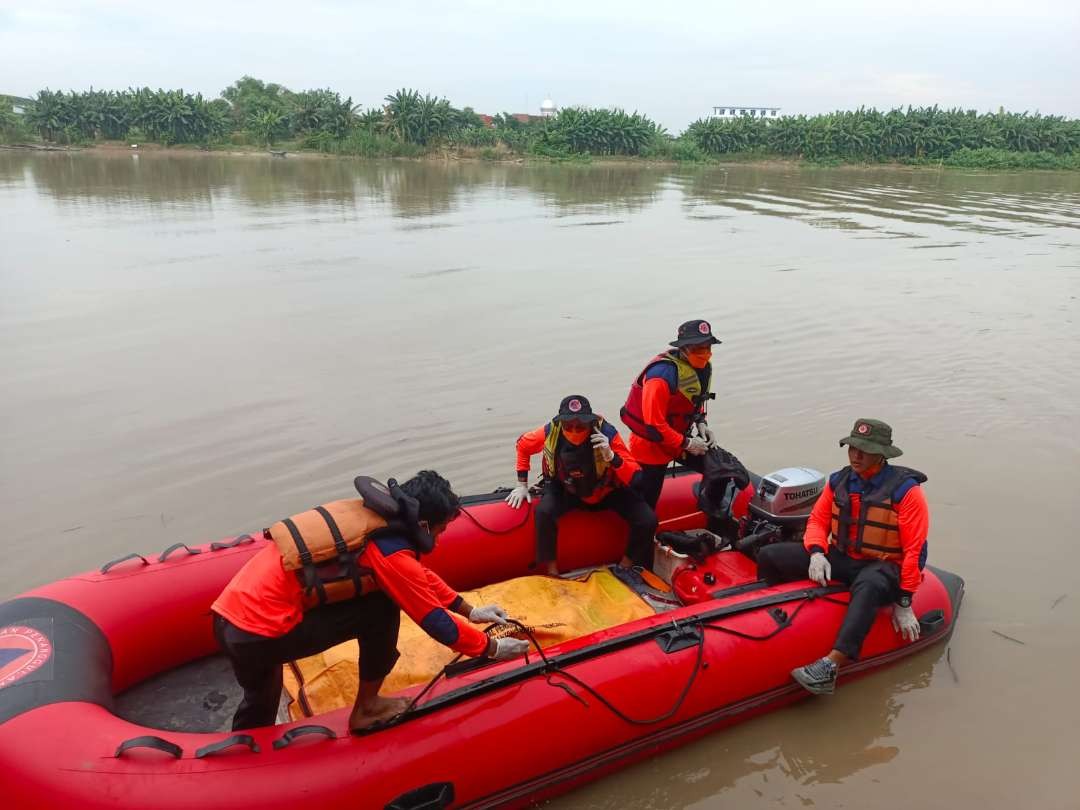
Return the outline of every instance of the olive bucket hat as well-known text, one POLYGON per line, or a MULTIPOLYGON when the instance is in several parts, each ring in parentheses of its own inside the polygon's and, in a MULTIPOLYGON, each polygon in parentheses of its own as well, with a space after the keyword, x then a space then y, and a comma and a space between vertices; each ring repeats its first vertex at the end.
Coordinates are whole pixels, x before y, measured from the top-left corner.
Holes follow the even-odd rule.
POLYGON ((849 436, 842 438, 839 442, 840 446, 849 445, 868 453, 881 455, 886 458, 892 458, 902 455, 902 450, 894 445, 892 441, 892 429, 888 424, 882 421, 873 419, 857 419, 849 436))

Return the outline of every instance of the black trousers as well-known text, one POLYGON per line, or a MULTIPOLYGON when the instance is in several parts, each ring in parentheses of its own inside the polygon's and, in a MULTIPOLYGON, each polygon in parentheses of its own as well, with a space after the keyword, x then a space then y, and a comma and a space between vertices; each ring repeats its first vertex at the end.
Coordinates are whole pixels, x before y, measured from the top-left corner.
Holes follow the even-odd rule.
POLYGON ((282 665, 290 661, 313 655, 350 639, 356 639, 360 646, 360 681, 380 681, 391 671, 399 656, 396 647, 400 622, 400 608, 382 592, 374 592, 362 597, 312 609, 305 613, 302 621, 285 635, 278 637, 266 637, 244 631, 215 613, 213 630, 219 645, 232 664, 234 673, 243 691, 243 698, 234 715, 232 726, 233 731, 275 724, 282 689, 282 665))
MULTIPOLYGON (((659 499, 662 490, 664 477, 668 470, 668 464, 658 465, 641 464, 641 473, 637 485, 637 489, 648 506, 654 510, 659 499)), ((704 457, 684 453, 677 461, 683 465, 701 474, 704 470, 704 457)))
POLYGON ((629 525, 629 535, 625 554, 637 566, 652 567, 652 542, 657 526, 657 520, 653 509, 647 505, 636 491, 625 488, 615 489, 597 504, 587 504, 569 492, 558 481, 549 481, 544 488, 542 497, 535 511, 537 562, 544 563, 553 561, 556 557, 557 523, 561 516, 574 509, 582 508, 593 511, 610 510, 615 512, 629 525))
MULTIPOLYGON (((872 560, 857 560, 832 547, 827 554, 831 567, 831 578, 848 584, 850 588, 850 602, 833 648, 852 659, 857 659, 863 643, 881 606, 894 602, 900 597, 899 566, 889 562, 872 560)), ((807 578, 810 555, 801 543, 781 542, 762 547, 757 556, 758 576, 772 585, 807 578)))

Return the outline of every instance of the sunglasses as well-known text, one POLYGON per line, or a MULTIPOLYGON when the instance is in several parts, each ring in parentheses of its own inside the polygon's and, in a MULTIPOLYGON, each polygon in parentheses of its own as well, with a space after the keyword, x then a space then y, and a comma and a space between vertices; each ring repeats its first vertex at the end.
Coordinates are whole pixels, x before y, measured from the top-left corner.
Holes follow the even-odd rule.
POLYGON ((711 355, 712 351, 712 347, 710 343, 703 345, 694 345, 686 346, 683 350, 689 354, 700 355, 711 355))
POLYGON ((563 430, 570 432, 579 432, 586 431, 590 428, 590 424, 579 420, 560 420, 560 425, 563 430))

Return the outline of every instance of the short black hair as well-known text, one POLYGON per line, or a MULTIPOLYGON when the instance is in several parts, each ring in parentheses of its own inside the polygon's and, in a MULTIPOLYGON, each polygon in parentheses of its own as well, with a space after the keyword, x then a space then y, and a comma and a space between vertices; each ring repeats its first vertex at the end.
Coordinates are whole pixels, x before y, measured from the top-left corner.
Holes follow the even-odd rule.
POLYGON ((425 521, 432 527, 455 518, 460 511, 460 499, 453 491, 449 482, 434 470, 423 470, 400 485, 402 491, 419 502, 419 519, 425 521))

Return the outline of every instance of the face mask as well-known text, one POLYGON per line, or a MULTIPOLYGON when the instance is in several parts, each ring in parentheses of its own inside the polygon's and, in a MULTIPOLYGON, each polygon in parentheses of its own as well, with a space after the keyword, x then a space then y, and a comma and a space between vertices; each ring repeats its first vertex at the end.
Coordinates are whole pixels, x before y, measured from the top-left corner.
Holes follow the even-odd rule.
POLYGON ((684 353, 688 362, 694 369, 701 370, 710 362, 712 351, 710 346, 702 351, 697 351, 685 350, 684 353))
POLYGON ((589 433, 588 428, 580 428, 570 429, 566 426, 562 426, 562 435, 567 441, 576 446, 583 444, 588 437, 589 433))

